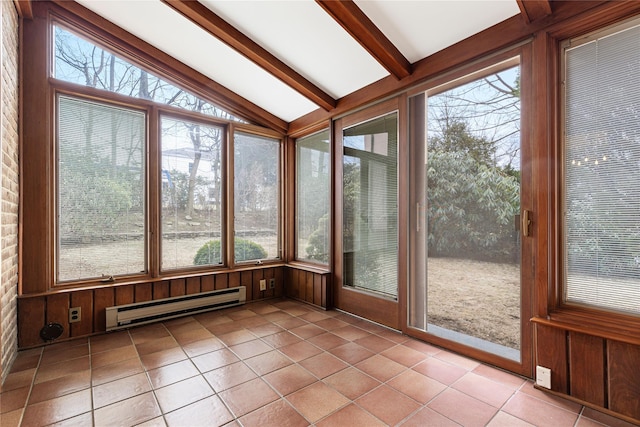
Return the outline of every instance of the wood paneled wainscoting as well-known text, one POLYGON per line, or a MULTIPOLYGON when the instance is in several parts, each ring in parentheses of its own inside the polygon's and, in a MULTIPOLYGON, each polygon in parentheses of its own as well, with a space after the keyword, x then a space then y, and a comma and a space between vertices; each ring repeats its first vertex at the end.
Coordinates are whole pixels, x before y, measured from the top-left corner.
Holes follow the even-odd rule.
POLYGON ((324 309, 333 308, 333 303, 331 297, 331 285, 330 272, 323 270, 310 268, 306 266, 302 266, 288 265, 286 269, 285 288, 285 295, 290 298, 308 303, 324 309))
POLYGON ((600 410, 610 411, 617 417, 626 417, 633 423, 640 424, 640 370, 638 364, 640 357, 640 343, 635 340, 602 335, 596 336, 574 325, 556 322, 534 317, 537 364, 551 369, 551 390, 573 398, 582 403, 600 410))
POLYGON ((27 348, 45 344, 39 333, 42 327, 51 322, 59 323, 65 329, 58 340, 88 336, 106 331, 105 314, 106 307, 147 301, 241 286, 245 286, 247 302, 283 296, 285 288, 285 266, 275 266, 273 267, 255 268, 241 271, 223 272, 151 282, 128 284, 114 284, 91 288, 75 288, 63 289, 43 294, 28 294, 20 296, 18 303, 18 348, 27 348), (69 324, 69 311, 70 307, 81 307, 81 321, 69 324), (275 288, 260 292, 259 280, 275 278, 275 288))

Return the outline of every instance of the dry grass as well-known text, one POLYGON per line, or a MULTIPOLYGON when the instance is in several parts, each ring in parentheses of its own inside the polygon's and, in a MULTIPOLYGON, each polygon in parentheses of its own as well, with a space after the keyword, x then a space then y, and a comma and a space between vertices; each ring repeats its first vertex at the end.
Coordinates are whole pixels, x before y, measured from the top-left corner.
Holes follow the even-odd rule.
POLYGON ((428 319, 429 323, 448 329, 476 337, 512 348, 518 349, 520 345, 520 271, 519 266, 512 264, 485 262, 461 259, 443 258, 428 258, 428 319))

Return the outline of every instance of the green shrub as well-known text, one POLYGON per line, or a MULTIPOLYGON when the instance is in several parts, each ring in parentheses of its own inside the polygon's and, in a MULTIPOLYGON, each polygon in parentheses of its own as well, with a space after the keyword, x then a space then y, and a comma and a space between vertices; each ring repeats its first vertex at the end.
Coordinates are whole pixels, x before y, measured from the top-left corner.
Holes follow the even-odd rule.
POLYGON ((328 263, 329 259, 328 249, 327 245, 328 245, 328 214, 324 214, 318 221, 318 228, 310 234, 307 247, 305 248, 308 259, 319 261, 323 263, 328 263))
POLYGON ((516 177, 506 173, 499 168, 480 163, 469 154, 461 151, 444 152, 428 151, 428 234, 429 254, 435 256, 466 257, 484 260, 503 260, 512 253, 516 238, 513 222, 520 209, 519 192, 520 186, 516 177))
MULTIPOLYGON (((267 257, 267 253, 261 245, 249 240, 238 238, 234 238, 234 257, 236 262, 257 259, 262 259, 267 257)), ((217 264, 221 263, 221 244, 220 240, 211 240, 203 245, 197 252, 194 258, 194 265, 204 265, 217 264)))

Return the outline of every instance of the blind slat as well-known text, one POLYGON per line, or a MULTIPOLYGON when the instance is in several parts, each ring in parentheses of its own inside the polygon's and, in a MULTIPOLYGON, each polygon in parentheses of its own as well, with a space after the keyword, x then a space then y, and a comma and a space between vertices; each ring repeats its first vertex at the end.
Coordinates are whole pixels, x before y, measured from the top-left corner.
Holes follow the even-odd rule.
POLYGON ((566 266, 565 301, 640 315, 640 61, 640 26, 634 26, 565 50, 566 79, 565 168, 565 242, 566 266))

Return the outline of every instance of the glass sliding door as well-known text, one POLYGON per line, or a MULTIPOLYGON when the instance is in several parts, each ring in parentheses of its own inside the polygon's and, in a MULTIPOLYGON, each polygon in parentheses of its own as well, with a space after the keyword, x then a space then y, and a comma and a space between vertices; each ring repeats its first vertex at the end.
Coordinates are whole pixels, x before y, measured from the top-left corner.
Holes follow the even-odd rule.
POLYGON ((516 59, 490 71, 463 79, 463 83, 452 84, 410 98, 410 163, 411 167, 410 212, 410 284, 408 292, 408 327, 431 334, 437 342, 451 342, 519 363, 521 359, 522 318, 521 247, 522 242, 521 191, 520 86, 520 68, 516 59))

